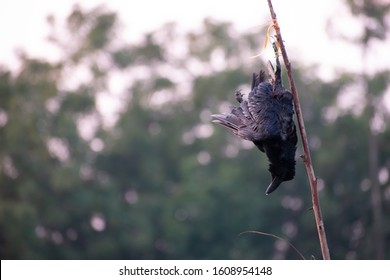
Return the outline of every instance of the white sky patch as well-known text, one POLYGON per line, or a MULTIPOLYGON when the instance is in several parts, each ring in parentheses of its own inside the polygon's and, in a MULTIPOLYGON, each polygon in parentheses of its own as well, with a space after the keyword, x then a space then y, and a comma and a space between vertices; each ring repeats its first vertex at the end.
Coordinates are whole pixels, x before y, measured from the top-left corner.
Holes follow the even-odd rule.
POLYGON ((90 222, 91 227, 96 231, 100 232, 105 230, 106 226, 106 222, 104 216, 100 213, 96 213, 91 217, 90 222))
POLYGON ((67 142, 63 139, 55 137, 51 138, 47 141, 47 147, 50 154, 52 156, 63 162, 68 160, 70 156, 69 147, 67 142))
POLYGON ((95 152, 100 152, 104 149, 105 145, 102 139, 98 138, 95 138, 91 140, 90 145, 91 149, 95 152))
POLYGON ((46 238, 47 236, 47 230, 42 226, 39 225, 35 227, 35 231, 36 235, 40 238, 46 238))
POLYGON ((18 177, 19 173, 14 164, 11 157, 7 156, 4 156, 2 160, 2 166, 4 169, 4 173, 9 177, 14 179, 18 177))
POLYGON ((189 72, 193 75, 196 76, 208 75, 211 73, 211 69, 208 64, 203 63, 199 60, 192 57, 189 57, 186 62, 186 67, 189 72))
POLYGON ((111 92, 116 95, 121 95, 124 93, 124 89, 129 85, 129 80, 131 80, 129 73, 126 72, 128 71, 110 71, 110 78, 108 81, 108 86, 111 92))
MULTIPOLYGON (((190 30, 199 31, 205 17, 231 22, 238 33, 247 33, 259 29, 259 52, 264 42, 265 34, 261 34, 259 26, 267 26, 270 22, 269 10, 266 1, 250 0, 242 2, 218 0, 210 1, 206 0, 192 1, 169 0, 163 1, 147 0, 135 2, 131 1, 113 0, 109 2, 100 0, 85 0, 81 1, 61 0, 52 2, 41 0, 32 1, 14 0, 3 0, 2 5, 2 15, 0 19, 0 32, 4 39, 0 45, 0 62, 14 69, 20 66, 15 54, 15 48, 24 49, 31 56, 51 60, 59 60, 59 50, 45 40, 51 30, 45 20, 48 15, 53 14, 60 28, 76 2, 83 8, 89 9, 102 4, 114 12, 118 13, 121 24, 117 35, 118 42, 129 43, 139 42, 146 32, 154 31, 168 22, 177 23, 178 34, 184 34, 190 30)), ((361 72, 364 65, 366 73, 371 74, 381 69, 388 69, 390 58, 388 54, 388 42, 372 41, 363 66, 362 52, 356 44, 348 43, 336 37, 340 34, 354 39, 361 34, 361 18, 351 16, 348 10, 339 0, 319 1, 304 0, 290 1, 279 1, 275 0, 273 4, 276 12, 290 58, 305 65, 318 64, 318 74, 320 78, 330 80, 341 71, 361 72), (329 36, 328 31, 335 36, 329 36)), ((97 102, 98 111, 104 116, 105 127, 113 126, 118 118, 118 113, 121 109, 127 96, 122 92, 126 83, 127 74, 129 79, 144 75, 150 72, 137 69, 137 71, 120 75, 114 74, 109 82, 109 93, 99 94, 97 102)), ((212 67, 193 59, 188 59, 187 64, 189 71, 195 75, 206 75, 214 69, 223 69, 226 64, 222 50, 216 50, 210 60, 212 67)), ((66 75, 60 88, 74 88, 82 82, 91 81, 90 73, 85 65, 77 69, 73 69, 66 75)), ((185 45, 178 42, 172 46, 172 54, 186 55, 187 50, 185 45)), ((346 106, 353 106, 354 113, 360 109, 359 104, 351 104, 356 96, 351 95, 343 101, 346 106)), ((272 48, 268 47, 264 53, 264 57, 273 57, 272 48)), ((154 97, 153 102, 160 103, 164 101, 161 93, 154 97)), ((386 106, 390 109, 390 99, 389 94, 385 98, 386 106)), ((247 65, 258 63, 248 57, 247 65)), ((224 113, 229 110, 219 110, 224 113)), ((161 41, 165 38, 156 38, 161 41)))
POLYGON ((92 167, 86 164, 85 164, 81 166, 79 171, 80 177, 81 179, 85 180, 89 180, 93 179, 94 173, 92 167))
POLYGON ((223 151, 226 156, 230 158, 233 158, 238 155, 239 150, 237 146, 237 145, 228 144, 224 149, 224 151, 223 151))
POLYGON ((196 126, 194 130, 196 138, 207 138, 213 135, 214 129, 213 125, 209 123, 204 123, 206 124, 201 124, 196 126))
POLYGON ((132 205, 133 204, 137 203, 139 198, 139 196, 136 190, 132 189, 130 189, 126 191, 124 195, 125 199, 127 203, 132 205))
POLYGON ((211 155, 206 151, 202 151, 198 153, 197 158, 198 162, 202 165, 208 165, 206 164, 210 163, 211 159, 211 155))
POLYGON ((370 122, 370 126, 373 132, 377 133, 381 133, 385 131, 386 127, 386 121, 383 115, 378 113, 376 113, 373 118, 372 118, 370 122))
MULTIPOLYGON (((82 2, 69 0, 60 0, 53 2, 41 0, 32 1, 14 0, 5 0, 2 6, 2 16, 0 20, 0 31, 4 39, 0 47, 0 61, 13 66, 16 62, 14 52, 15 48, 27 49, 29 54, 49 59, 58 55, 52 46, 45 42, 45 38, 49 33, 49 29, 45 19, 48 14, 54 14, 60 24, 64 20, 75 3, 79 3, 82 8, 91 8, 103 4, 118 13, 123 25, 121 36, 122 41, 135 41, 140 39, 145 32, 149 32, 157 29, 167 22, 177 22, 181 32, 200 28, 205 17, 211 17, 218 20, 230 21, 239 32, 248 32, 259 26, 267 25, 270 19, 268 7, 266 1, 250 0, 243 2, 216 0, 212 1, 205 0, 193 1, 168 0, 164 1, 147 0, 135 2, 131 1, 113 0, 109 2, 98 0, 83 0, 82 2)), ((356 37, 361 31, 359 18, 351 18, 348 10, 337 0, 322 1, 299 0, 295 1, 277 1, 273 3, 290 57, 305 63, 320 63, 321 72, 331 74, 335 68, 339 68, 360 71, 362 67, 360 53, 355 51, 357 47, 329 37, 327 33, 328 28, 332 33, 356 37), (329 19, 333 20, 329 29, 329 19)), ((386 55, 388 49, 385 44, 378 44, 370 55, 369 69, 390 65, 390 56, 386 55)), ((264 43, 264 34, 259 34, 259 47, 264 43)))
POLYGON ((298 228, 296 223, 289 221, 284 223, 283 222, 282 229, 283 233, 290 238, 295 237, 298 232, 298 228))
POLYGON ((322 113, 323 117, 326 122, 330 124, 336 121, 340 113, 338 109, 336 107, 332 106, 324 108, 323 107, 322 113))
POLYGON ((61 232, 57 231, 53 231, 51 234, 51 240, 56 244, 61 244, 63 241, 63 234, 62 236, 61 232))
POLYGON ((366 104, 365 95, 362 91, 363 87, 361 83, 351 83, 351 84, 345 87, 340 93, 337 97, 337 103, 338 107, 344 111, 350 111, 355 114, 360 114, 364 108, 366 104))
POLYGON ((319 192, 323 190, 324 190, 325 186, 325 181, 323 179, 319 178, 317 180, 317 187, 319 192))
POLYGON ((5 112, 7 111, 5 111, 0 108, 0 127, 2 127, 6 125, 8 121, 8 114, 5 112))
POLYGON ((390 111, 390 87, 387 87, 387 88, 383 96, 383 104, 385 108, 386 108, 389 113, 390 111))
POLYGON ((248 150, 253 148, 254 146, 253 142, 246 140, 238 140, 240 141, 240 145, 243 149, 247 149, 248 150))
POLYGON ((162 89, 164 90, 160 90, 153 93, 149 100, 149 105, 153 108, 159 108, 166 103, 172 101, 174 94, 171 89, 162 89))
POLYGON ((208 109, 205 109, 201 111, 200 116, 201 121, 205 123, 209 123, 211 120, 211 116, 212 112, 208 109))
POLYGON ((281 204, 284 208, 289 209, 296 211, 297 211, 301 209, 303 205, 303 202, 301 198, 297 197, 289 196, 287 195, 283 197, 281 204))
POLYGON ((212 124, 210 123, 202 123, 204 124, 199 124, 189 130, 185 131, 182 135, 182 140, 184 144, 188 145, 192 144, 195 140, 197 138, 201 139, 208 138, 214 133, 214 128, 212 124))
POLYGON ((47 100, 45 104, 46 109, 52 114, 57 113, 60 108, 60 104, 58 100, 58 95, 54 97, 47 100))
POLYGON ((182 141, 185 145, 189 145, 193 144, 195 140, 195 136, 192 130, 187 130, 189 131, 185 131, 182 135, 182 141))
POLYGON ((210 63, 214 71, 221 71, 227 68, 227 62, 226 64, 227 58, 226 59, 225 54, 224 50, 220 47, 216 49, 211 53, 209 64, 210 63))
POLYGON ((107 92, 102 92, 97 95, 96 103, 97 109, 104 117, 103 121, 103 125, 106 127, 112 127, 116 122, 119 117, 119 111, 120 113, 119 107, 120 109, 123 105, 122 99, 117 98, 116 96, 107 92))
POLYGON ((389 177, 389 172, 387 168, 385 167, 383 167, 379 170, 378 179, 380 183, 380 184, 384 184, 388 181, 389 177))
POLYGON ((77 121, 77 125, 78 131, 82 138, 86 140, 91 140, 95 134, 97 127, 98 129, 99 121, 96 115, 92 114, 88 115, 79 117, 77 121))
POLYGON ((74 91, 78 89, 82 84, 87 84, 93 82, 93 77, 90 70, 88 65, 84 64, 80 64, 76 66, 66 67, 63 73, 63 76, 59 86, 63 91, 74 91))
POLYGON ((218 107, 218 112, 221 113, 225 113, 230 112, 230 108, 232 104, 226 101, 223 101, 218 107))

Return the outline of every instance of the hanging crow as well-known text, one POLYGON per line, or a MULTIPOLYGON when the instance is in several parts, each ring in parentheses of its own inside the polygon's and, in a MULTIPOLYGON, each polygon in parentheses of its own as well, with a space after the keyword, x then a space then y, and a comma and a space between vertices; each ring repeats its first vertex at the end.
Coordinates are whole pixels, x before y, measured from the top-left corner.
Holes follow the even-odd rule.
POLYGON ((259 74, 253 74, 252 87, 246 101, 240 91, 236 91, 236 99, 241 105, 231 107, 231 112, 227 114, 218 114, 212 115, 213 122, 223 126, 239 137, 246 140, 252 141, 260 151, 264 152, 267 156, 269 161, 269 171, 272 177, 272 180, 266 191, 267 195, 271 193, 284 181, 292 180, 295 175, 295 156, 297 140, 296 128, 293 119, 294 112, 292 103, 293 97, 290 91, 284 88, 281 79, 281 69, 278 55, 276 55, 276 72, 270 62, 268 64, 268 70, 271 77, 269 82, 265 80, 265 72, 261 70, 259 74))

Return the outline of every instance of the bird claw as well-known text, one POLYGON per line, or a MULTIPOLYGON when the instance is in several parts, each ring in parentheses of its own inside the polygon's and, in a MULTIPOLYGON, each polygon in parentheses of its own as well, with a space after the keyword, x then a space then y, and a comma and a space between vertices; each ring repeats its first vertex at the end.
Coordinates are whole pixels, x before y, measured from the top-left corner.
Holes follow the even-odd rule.
POLYGON ((237 90, 235 93, 236 100, 240 103, 243 101, 243 93, 242 95, 241 90, 237 90))
POLYGON ((270 83, 273 84, 274 84, 275 80, 276 80, 274 67, 273 66, 271 62, 269 61, 268 60, 267 66, 267 70, 270 77, 270 83))

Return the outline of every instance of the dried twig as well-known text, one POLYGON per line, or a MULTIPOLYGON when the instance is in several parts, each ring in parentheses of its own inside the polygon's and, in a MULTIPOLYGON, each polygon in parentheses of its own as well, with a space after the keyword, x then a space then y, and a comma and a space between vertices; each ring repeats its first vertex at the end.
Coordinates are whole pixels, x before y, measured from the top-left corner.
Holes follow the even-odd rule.
POLYGON ((315 175, 311 160, 310 152, 305 128, 300 104, 298 95, 295 86, 294 80, 292 74, 291 66, 283 41, 279 25, 272 4, 272 0, 267 0, 274 27, 276 34, 276 38, 280 48, 287 72, 288 77, 290 84, 291 91, 293 96, 294 104, 295 109, 303 147, 304 153, 304 157, 303 157, 307 172, 309 180, 311 190, 313 207, 322 254, 324 260, 330 260, 330 255, 326 237, 325 229, 323 220, 318 196, 317 185, 317 179, 315 175))
POLYGON ((288 243, 291 248, 304 260, 305 260, 305 258, 301 252, 290 242, 287 240, 276 235, 263 232, 259 231, 246 231, 239 234, 240 235, 250 233, 262 235, 269 236, 274 238, 285 242, 288 243))

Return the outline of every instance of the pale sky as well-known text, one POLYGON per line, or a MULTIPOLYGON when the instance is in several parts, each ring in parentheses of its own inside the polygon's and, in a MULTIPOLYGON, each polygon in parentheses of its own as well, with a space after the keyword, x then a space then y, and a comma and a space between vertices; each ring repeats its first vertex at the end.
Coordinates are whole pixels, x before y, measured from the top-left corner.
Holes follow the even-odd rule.
MULTIPOLYGON (((0 65, 5 64, 12 69, 18 68, 18 64, 15 54, 15 48, 23 49, 32 56, 54 60, 56 53, 45 40, 49 32, 45 17, 50 14, 54 15, 59 23, 63 22, 76 2, 84 8, 90 8, 103 4, 113 11, 118 13, 123 25, 123 41, 128 42, 141 37, 144 32, 157 29, 167 22, 176 22, 180 30, 198 29, 206 16, 221 20, 232 22, 238 31, 246 32, 254 30, 259 25, 265 26, 270 19, 267 0, 243 0, 237 1, 215 0, 127 0, 112 0, 108 1, 94 0, 58 0, 54 1, 44 0, 27 1, 23 0, 2 0, 0 7, 0 33, 2 37, 0 48, 0 65)), ((380 69, 389 69, 390 63, 390 57, 388 53, 388 43, 374 43, 364 63, 359 48, 329 35, 328 31, 350 37, 358 35, 361 30, 359 19, 350 17, 349 12, 342 4, 340 0, 315 1, 311 0, 273 0, 273 5, 275 9, 289 56, 291 61, 298 60, 307 65, 315 64, 320 65, 318 75, 324 79, 332 79, 338 72, 346 70, 360 73, 364 64, 368 73, 372 73, 380 69), (333 24, 328 27, 330 18, 333 24)), ((259 45, 263 44, 264 34, 259 33, 259 45)), ((385 101, 390 109, 390 92, 385 101)))
MULTIPOLYGON (((331 77, 335 68, 348 69, 358 69, 362 68, 361 56, 358 50, 338 40, 331 39, 326 31, 327 20, 331 18, 336 20, 332 30, 347 35, 359 33, 359 27, 356 21, 347 19, 347 13, 338 0, 317 1, 307 0, 298 0, 292 1, 274 0, 273 4, 277 14, 288 52, 292 58, 301 60, 308 64, 316 63, 321 65, 323 77, 331 77)), ((196 28, 200 26, 204 17, 208 16, 218 19, 231 21, 238 29, 244 32, 265 24, 270 17, 266 0, 243 0, 239 1, 209 0, 184 1, 180 0, 139 0, 135 1, 113 0, 108 1, 94 0, 76 1, 83 7, 93 7, 102 3, 120 14, 120 18, 125 24, 124 40, 129 41, 139 37, 144 31, 157 29, 164 23, 168 21, 177 22, 180 27, 185 30, 196 28)), ((0 64, 15 65, 14 48, 26 49, 31 55, 50 58, 53 54, 44 39, 48 34, 48 29, 45 19, 48 14, 54 14, 61 21, 68 15, 75 1, 71 0, 59 0, 55 1, 43 0, 26 1, 22 0, 2 0, 0 15, 0 33, 2 37, 0 48, 0 64)), ((384 46, 375 51, 370 59, 374 63, 373 67, 384 67, 390 64, 390 57, 385 55, 384 46)))

